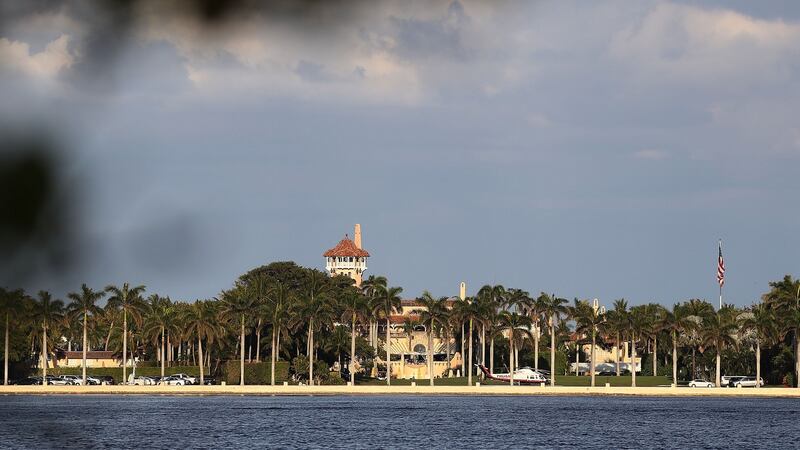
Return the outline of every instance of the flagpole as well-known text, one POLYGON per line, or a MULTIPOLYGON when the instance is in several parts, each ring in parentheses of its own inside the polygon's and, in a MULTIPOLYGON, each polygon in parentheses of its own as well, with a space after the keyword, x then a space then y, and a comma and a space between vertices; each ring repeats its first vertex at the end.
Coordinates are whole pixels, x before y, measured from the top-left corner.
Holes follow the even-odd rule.
MULTIPOLYGON (((723 297, 722 290, 724 282, 724 271, 722 280, 718 280, 719 288, 719 309, 722 309, 723 301, 723 297)), ((721 243, 721 239, 719 239, 719 252, 720 258, 722 258, 721 243)))

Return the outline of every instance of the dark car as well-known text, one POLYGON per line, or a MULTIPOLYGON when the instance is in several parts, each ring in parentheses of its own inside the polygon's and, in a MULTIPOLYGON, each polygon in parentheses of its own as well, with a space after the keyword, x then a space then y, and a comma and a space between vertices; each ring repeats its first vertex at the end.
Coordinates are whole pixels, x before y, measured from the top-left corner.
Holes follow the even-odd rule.
POLYGON ((610 371, 603 371, 598 373, 598 376, 615 376, 616 374, 616 372, 610 371))
POLYGON ((727 387, 734 388, 737 382, 741 381, 747 377, 741 376, 734 376, 728 378, 728 382, 727 387))
MULTIPOLYGON (((204 377, 203 384, 206 385, 212 385, 216 384, 216 382, 215 378, 211 377, 204 377)), ((199 382, 199 377, 198 380, 199 382)))
POLYGON ((115 381, 113 377, 109 375, 106 375, 102 376, 94 377, 100 380, 102 384, 111 385, 116 385, 115 381))
POLYGON ((42 378, 40 377, 26 377, 28 378, 21 379, 14 382, 13 384, 18 385, 41 385, 42 383, 42 378))

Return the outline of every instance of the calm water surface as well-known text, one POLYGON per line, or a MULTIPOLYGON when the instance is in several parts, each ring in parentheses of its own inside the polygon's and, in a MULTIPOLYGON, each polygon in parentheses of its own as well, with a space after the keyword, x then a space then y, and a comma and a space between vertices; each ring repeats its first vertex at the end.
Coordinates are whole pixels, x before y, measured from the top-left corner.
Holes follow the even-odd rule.
POLYGON ((245 397, 239 396, 200 397, 161 396, 0 396, 0 448, 276 448, 334 447, 339 448, 600 448, 800 448, 800 400, 788 399, 572 397, 462 397, 430 396, 245 397))

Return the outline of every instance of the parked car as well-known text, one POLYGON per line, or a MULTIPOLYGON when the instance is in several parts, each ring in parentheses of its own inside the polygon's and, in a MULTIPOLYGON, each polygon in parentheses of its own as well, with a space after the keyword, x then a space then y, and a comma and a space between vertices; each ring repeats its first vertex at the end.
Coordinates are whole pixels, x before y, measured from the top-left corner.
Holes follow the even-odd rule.
POLYGON ((203 384, 206 385, 212 385, 216 384, 216 382, 215 378, 211 377, 204 377, 203 384))
POLYGON ((86 381, 88 386, 89 385, 98 385, 102 384, 102 382, 100 378, 92 376, 87 376, 86 381))
POLYGON ((54 376, 47 376, 47 384, 50 385, 70 385, 75 384, 70 381, 54 376))
POLYGON ((179 378, 185 380, 187 385, 188 384, 198 384, 200 378, 196 377, 192 377, 184 373, 179 373, 177 374, 172 374, 171 377, 179 378))
POLYGON ((101 376, 95 377, 101 381, 101 384, 112 385, 116 384, 115 381, 113 377, 109 375, 105 375, 101 376))
POLYGON ((26 378, 14 381, 12 384, 19 385, 41 385, 42 381, 41 377, 26 377, 26 378))
POLYGON ((754 387, 757 385, 764 386, 763 378, 749 377, 743 377, 737 381, 733 382, 735 387, 754 387))
POLYGON ((186 385, 191 384, 186 379, 174 376, 169 376, 162 378, 159 383, 161 385, 186 385))
POLYGON ((738 378, 742 378, 745 376, 731 375, 722 375, 720 381, 721 386, 726 387, 730 386, 730 383, 731 379, 738 378))
POLYGON ((696 379, 691 381, 690 380, 689 387, 696 388, 700 387, 705 388, 709 388, 714 387, 714 383, 712 383, 708 381, 700 379, 696 379))
POLYGON ((132 384, 135 385, 153 385, 157 384, 155 380, 153 378, 144 376, 141 376, 133 378, 132 384))
POLYGON ((727 387, 731 388, 735 387, 737 382, 745 378, 747 378, 743 376, 733 376, 728 378, 728 382, 727 387))
POLYGON ((83 381, 82 377, 75 375, 61 375, 58 377, 64 380, 69 384, 72 385, 82 385, 83 381))

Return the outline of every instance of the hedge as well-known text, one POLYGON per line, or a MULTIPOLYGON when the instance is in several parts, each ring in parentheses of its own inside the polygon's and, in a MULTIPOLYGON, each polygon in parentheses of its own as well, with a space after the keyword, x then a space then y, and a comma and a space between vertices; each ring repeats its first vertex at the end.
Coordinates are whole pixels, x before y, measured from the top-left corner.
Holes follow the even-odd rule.
MULTIPOLYGON (((245 384, 250 385, 266 385, 271 383, 271 363, 267 362, 262 362, 258 363, 245 363, 245 384)), ((239 384, 240 380, 240 361, 232 360, 225 363, 225 381, 229 384, 239 384)), ((289 363, 285 361, 278 361, 275 368, 275 379, 276 383, 282 383, 289 380, 289 363)))

